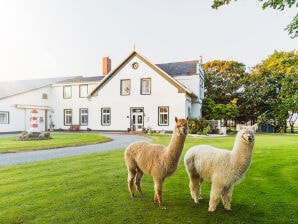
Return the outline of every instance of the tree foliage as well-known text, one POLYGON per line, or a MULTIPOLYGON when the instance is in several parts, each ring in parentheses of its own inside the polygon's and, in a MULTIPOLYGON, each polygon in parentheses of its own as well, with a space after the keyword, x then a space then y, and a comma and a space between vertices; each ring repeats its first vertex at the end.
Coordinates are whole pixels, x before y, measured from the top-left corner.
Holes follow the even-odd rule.
POLYGON ((226 120, 235 119, 239 122, 245 122, 250 121, 255 122, 258 120, 262 122, 271 123, 277 126, 277 130, 282 132, 286 131, 287 122, 290 124, 292 129, 297 116, 293 116, 298 113, 298 53, 294 51, 290 52, 280 52, 276 51, 261 63, 257 65, 248 73, 245 72, 245 67, 242 63, 231 61, 213 61, 209 62, 204 65, 205 77, 205 98, 203 101, 203 116, 207 119, 221 119, 226 120))
POLYGON ((206 119, 211 120, 213 119, 218 120, 224 120, 226 124, 227 119, 228 120, 232 120, 239 116, 239 112, 237 106, 232 104, 233 103, 223 104, 216 104, 213 100, 209 98, 205 98, 203 101, 203 115, 206 119))
MULTIPOLYGON (((298 8, 298 2, 295 0, 258 0, 263 3, 262 6, 263 9, 269 8, 273 8, 273 9, 282 11, 286 9, 287 8, 291 8, 292 6, 298 8)), ((285 29, 287 30, 289 35, 293 38, 297 37, 298 35, 298 13, 297 13, 290 23, 289 23, 285 29)), ((232 1, 230 0, 213 0, 212 8, 217 9, 222 6, 230 3, 232 1)))
POLYGON ((245 75, 245 65, 242 63, 234 61, 230 61, 214 60, 215 61, 208 62, 203 65, 205 76, 205 86, 206 90, 205 97, 210 98, 216 103, 221 104, 227 104, 234 100, 234 99, 238 97, 239 93, 239 89, 241 86, 238 81, 245 75))
MULTIPOLYGON (((267 122, 273 123, 279 127, 279 131, 284 132, 286 131, 287 124, 287 120, 289 117, 294 119, 294 114, 298 112, 298 56, 297 52, 280 52, 276 51, 260 64, 254 67, 251 73, 245 77, 242 81, 244 88, 243 93, 239 101, 239 105, 246 105, 246 107, 241 107, 240 112, 242 115, 244 120, 255 120, 259 118, 267 122)), ((295 120, 289 120, 290 124, 294 124, 295 120)))

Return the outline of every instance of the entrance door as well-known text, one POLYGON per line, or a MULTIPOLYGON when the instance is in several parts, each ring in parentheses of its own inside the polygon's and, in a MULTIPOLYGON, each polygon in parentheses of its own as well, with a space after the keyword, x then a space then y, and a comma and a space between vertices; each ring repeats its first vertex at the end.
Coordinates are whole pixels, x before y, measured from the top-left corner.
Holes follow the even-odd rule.
POLYGON ((142 131, 143 127, 143 119, 144 117, 143 108, 132 108, 131 110, 131 114, 132 130, 137 131, 142 131))

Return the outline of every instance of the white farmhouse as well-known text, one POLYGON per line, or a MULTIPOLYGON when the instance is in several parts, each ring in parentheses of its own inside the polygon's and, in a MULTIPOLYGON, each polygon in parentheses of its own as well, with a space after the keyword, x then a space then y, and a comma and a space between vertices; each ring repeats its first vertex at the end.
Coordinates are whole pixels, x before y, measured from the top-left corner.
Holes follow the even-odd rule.
POLYGON ((172 131, 174 125, 175 117, 201 117, 202 107, 202 100, 204 96, 204 76, 201 60, 163 64, 153 64, 137 52, 133 51, 116 67, 111 71, 111 60, 107 57, 103 59, 103 76, 87 77, 79 77, 36 80, 9 82, 16 87, 3 88, 8 86, 8 82, 0 82, 0 132, 14 132, 30 130, 31 114, 32 110, 38 110, 38 131, 45 131, 52 128, 66 130, 75 125, 79 126, 81 130, 119 131, 151 129, 158 131, 172 131))
POLYGON ((201 61, 191 61, 187 62, 163 64, 157 65, 153 64, 138 53, 133 51, 123 62, 107 75, 91 93, 89 97, 90 101, 92 101, 93 111, 98 111, 98 113, 92 115, 91 120, 96 122, 92 124, 91 129, 98 129, 106 131, 111 130, 125 130, 130 129, 138 131, 144 128, 148 129, 168 131, 172 131, 175 121, 175 116, 180 117, 200 117, 203 96, 204 84, 204 79, 201 61))

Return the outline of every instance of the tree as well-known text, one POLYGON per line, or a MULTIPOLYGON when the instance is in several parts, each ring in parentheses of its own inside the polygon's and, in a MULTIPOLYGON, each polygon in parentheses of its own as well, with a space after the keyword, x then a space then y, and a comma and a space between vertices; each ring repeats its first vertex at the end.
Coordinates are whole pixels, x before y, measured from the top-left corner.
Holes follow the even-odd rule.
POLYGON ((241 87, 241 83, 240 80, 246 75, 245 69, 246 69, 244 64, 239 62, 234 61, 230 61, 214 60, 215 61, 208 62, 203 65, 204 72, 205 76, 205 98, 203 101, 203 116, 208 120, 215 119, 224 120, 225 124, 229 120, 233 120, 239 116, 239 112, 237 104, 241 87))
MULTIPOLYGON (((291 76, 287 76, 282 80, 280 93, 279 93, 277 102, 279 102, 280 103, 276 106, 278 115, 283 119, 287 119, 291 129, 291 133, 294 133, 294 125, 296 121, 298 118, 298 116, 294 116, 298 114, 298 70, 295 75, 291 76)), ((282 120, 285 124, 287 126, 286 121, 282 120)), ((298 58, 297 56, 297 60, 298 62, 298 58)))
MULTIPOLYGON (((290 8, 293 6, 297 8, 298 8, 298 2, 295 1, 297 0, 260 0, 258 1, 263 2, 262 7, 263 9, 270 8, 271 8, 282 11, 286 8, 290 8)), ((297 37, 298 35, 298 13, 297 13, 290 23, 285 29, 286 30, 287 30, 289 35, 293 38, 297 37)), ((230 0, 213 0, 212 8, 217 9, 221 6, 228 4, 232 1, 230 0)))
POLYGON ((239 81, 245 74, 245 65, 242 63, 234 61, 230 61, 214 60, 215 61, 208 62, 203 65, 205 76, 205 87, 206 91, 204 97, 212 99, 215 103, 222 104, 227 104, 239 96, 239 89, 241 85, 239 81))
POLYGON ((262 120, 277 125, 279 132, 286 132, 287 122, 289 118, 290 125, 294 124, 293 115, 298 113, 298 55, 296 51, 288 52, 280 52, 276 51, 260 64, 254 67, 251 73, 242 80, 244 90, 239 100, 238 104, 241 105, 240 114, 245 114, 251 119, 262 118, 262 120), (244 105, 247 107, 242 107, 244 105))
POLYGON ((237 106, 231 103, 225 104, 216 104, 212 99, 208 98, 204 98, 203 103, 203 117, 210 120, 212 119, 219 120, 224 120, 225 126, 227 121, 228 120, 232 120, 239 116, 239 112, 237 106))

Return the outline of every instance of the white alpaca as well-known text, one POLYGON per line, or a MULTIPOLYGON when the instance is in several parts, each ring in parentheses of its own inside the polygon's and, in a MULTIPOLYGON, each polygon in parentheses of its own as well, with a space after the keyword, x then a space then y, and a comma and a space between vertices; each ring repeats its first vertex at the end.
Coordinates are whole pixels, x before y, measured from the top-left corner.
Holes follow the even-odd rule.
POLYGON ((190 181, 189 186, 192 198, 193 198, 195 203, 199 203, 199 199, 202 199, 201 194, 201 185, 204 180, 208 181, 212 183, 211 188, 209 206, 208 211, 212 212, 215 211, 220 198, 221 197, 223 202, 224 208, 231 211, 231 202, 233 189, 235 184, 244 178, 246 172, 251 164, 253 147, 254 145, 254 132, 258 129, 256 124, 253 126, 246 126, 238 127, 237 130, 238 131, 232 151, 221 149, 206 145, 200 145, 194 146, 187 151, 184 158, 184 162, 190 181))
POLYGON ((133 186, 134 178, 137 189, 142 196, 143 194, 141 188, 140 182, 144 172, 153 176, 155 193, 154 196, 154 202, 160 205, 162 204, 162 186, 165 179, 176 171, 178 164, 183 148, 185 140, 188 130, 188 119, 177 119, 175 116, 176 125, 170 143, 167 147, 162 145, 156 144, 152 144, 145 142, 136 142, 129 145, 125 151, 125 162, 127 166, 128 172, 128 188, 132 197, 134 197, 134 191, 133 186))

